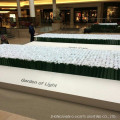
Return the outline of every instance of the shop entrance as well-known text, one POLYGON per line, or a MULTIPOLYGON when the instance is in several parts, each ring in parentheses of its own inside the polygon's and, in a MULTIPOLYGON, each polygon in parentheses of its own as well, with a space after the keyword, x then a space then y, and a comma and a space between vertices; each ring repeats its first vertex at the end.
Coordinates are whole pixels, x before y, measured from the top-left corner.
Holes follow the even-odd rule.
MULTIPOLYGON (((52 23, 53 21, 53 14, 52 9, 44 9, 41 14, 42 16, 41 15, 42 21, 42 23, 52 23)), ((60 10, 60 15, 62 23, 67 24, 71 23, 70 22, 70 10, 60 10)))
POLYGON ((104 9, 103 18, 104 16, 105 20, 102 21, 104 22, 116 23, 120 23, 120 11, 119 13, 120 9, 120 3, 118 2, 107 2, 109 3, 104 3, 104 9))
POLYGON ((41 23, 45 23, 50 24, 53 22, 53 14, 52 9, 43 9, 45 10, 41 11, 41 23))
POLYGON ((95 8, 75 8, 75 16, 74 18, 75 20, 74 19, 75 23, 93 23, 97 22, 97 7, 95 8))
POLYGON ((61 15, 62 23, 67 24, 71 23, 70 22, 70 10, 61 10, 60 17, 61 15))

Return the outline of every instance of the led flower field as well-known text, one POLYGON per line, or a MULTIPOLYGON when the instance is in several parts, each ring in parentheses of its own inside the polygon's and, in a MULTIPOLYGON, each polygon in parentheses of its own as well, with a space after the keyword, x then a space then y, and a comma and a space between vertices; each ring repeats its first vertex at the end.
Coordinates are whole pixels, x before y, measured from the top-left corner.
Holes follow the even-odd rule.
POLYGON ((93 24, 91 27, 91 31, 97 33, 95 32, 102 33, 120 33, 120 29, 118 24, 116 23, 99 23, 97 24, 93 24))
POLYGON ((98 25, 104 25, 111 26, 109 25, 116 26, 119 24, 115 23, 98 23, 98 25))
POLYGON ((58 34, 46 33, 44 34, 43 34, 35 36, 35 37, 37 41, 52 42, 56 42, 71 43, 80 43, 95 44, 100 44, 115 45, 120 45, 120 35, 108 35, 98 34, 100 35, 96 34, 58 34))
POLYGON ((13 45, 0 45, 0 65, 3 65, 17 67, 33 69, 49 71, 56 72, 72 74, 88 76, 103 78, 118 80, 120 80, 120 51, 100 50, 95 50, 79 48, 69 48, 51 47, 33 46, 13 45))

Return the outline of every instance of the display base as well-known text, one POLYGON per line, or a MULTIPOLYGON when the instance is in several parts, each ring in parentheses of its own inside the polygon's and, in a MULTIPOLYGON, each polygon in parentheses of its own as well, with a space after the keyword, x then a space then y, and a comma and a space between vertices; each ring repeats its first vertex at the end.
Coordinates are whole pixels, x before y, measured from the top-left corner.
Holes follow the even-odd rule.
POLYGON ((93 106, 102 108, 116 111, 120 111, 120 97, 119 93, 120 89, 120 81, 110 80, 97 78, 74 75, 71 75, 58 73, 50 72, 35 70, 19 68, 14 67, 0 66, 0 87, 2 88, 19 91, 22 92, 33 94, 44 96, 67 101, 93 106))

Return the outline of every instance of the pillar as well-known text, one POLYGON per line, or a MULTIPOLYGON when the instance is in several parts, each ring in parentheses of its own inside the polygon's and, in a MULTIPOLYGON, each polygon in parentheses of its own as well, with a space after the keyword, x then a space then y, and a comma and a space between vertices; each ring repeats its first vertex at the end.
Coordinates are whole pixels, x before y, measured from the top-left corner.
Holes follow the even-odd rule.
POLYGON ((52 26, 53 31, 56 31, 60 29, 61 24, 59 23, 55 23, 54 19, 55 20, 54 18, 56 18, 56 8, 57 10, 56 4, 56 0, 53 0, 53 19, 54 23, 53 21, 52 26))
POLYGON ((34 0, 29 0, 29 4, 30 12, 30 17, 33 17, 34 19, 35 15, 35 11, 34 0))
POLYGON ((56 0, 53 0, 53 18, 57 17, 56 16, 56 0))
POLYGON ((97 22, 99 23, 103 22, 103 14, 104 4, 102 3, 100 3, 99 7, 98 5, 97 18, 97 22))
POLYGON ((36 12, 36 21, 37 25, 41 25, 41 13, 40 9, 37 9, 36 12))
POLYGON ((35 15, 36 17, 35 13, 35 9, 34 0, 29 0, 29 4, 30 14, 30 23, 31 21, 34 25, 35 26, 36 26, 35 15))
POLYGON ((21 11, 20 4, 20 0, 17 0, 17 7, 18 13, 18 17, 21 17, 21 11))
POLYGON ((20 4, 20 0, 17 0, 17 10, 18 12, 17 17, 18 15, 17 19, 18 23, 17 21, 17 27, 20 27, 20 23, 19 18, 21 18, 21 9, 20 4))
POLYGON ((70 11, 70 26, 73 27, 74 25, 74 8, 71 8, 70 11))

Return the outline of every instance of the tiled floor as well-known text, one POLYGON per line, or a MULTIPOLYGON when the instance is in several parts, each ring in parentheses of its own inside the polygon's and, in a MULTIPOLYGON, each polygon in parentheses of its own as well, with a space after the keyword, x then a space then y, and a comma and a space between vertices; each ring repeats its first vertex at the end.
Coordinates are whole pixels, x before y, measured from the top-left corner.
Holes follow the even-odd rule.
MULTIPOLYGON (((89 118, 82 119, 77 119, 79 120, 120 120, 120 112, 117 112, 103 109, 89 106, 80 104, 78 104, 70 102, 59 100, 54 99, 40 96, 38 96, 30 94, 23 93, 14 91, 2 89, 0 89, 0 109, 4 111, 9 111, 9 112, 17 114, 31 118, 33 118, 39 120, 51 120, 52 115, 83 115, 86 117, 92 115, 98 116, 100 117, 105 116, 103 115, 110 117, 108 116, 113 115, 114 118, 108 119, 110 118, 102 119, 98 118, 94 119, 87 119, 89 118)), ((76 119, 72 119, 73 118, 69 119, 59 119, 62 120, 78 120, 76 119)), ((12 119, 7 119, 10 120, 14 120, 12 119)), ((58 119, 54 119, 52 120, 56 120, 58 119)), ((0 119, 1 120, 1 116, 0 119)))
POLYGON ((15 114, 3 111, 0 110, 0 120, 35 120, 30 118, 25 117, 15 114))
POLYGON ((8 40, 10 44, 25 44, 30 42, 30 38, 9 38, 8 40))

